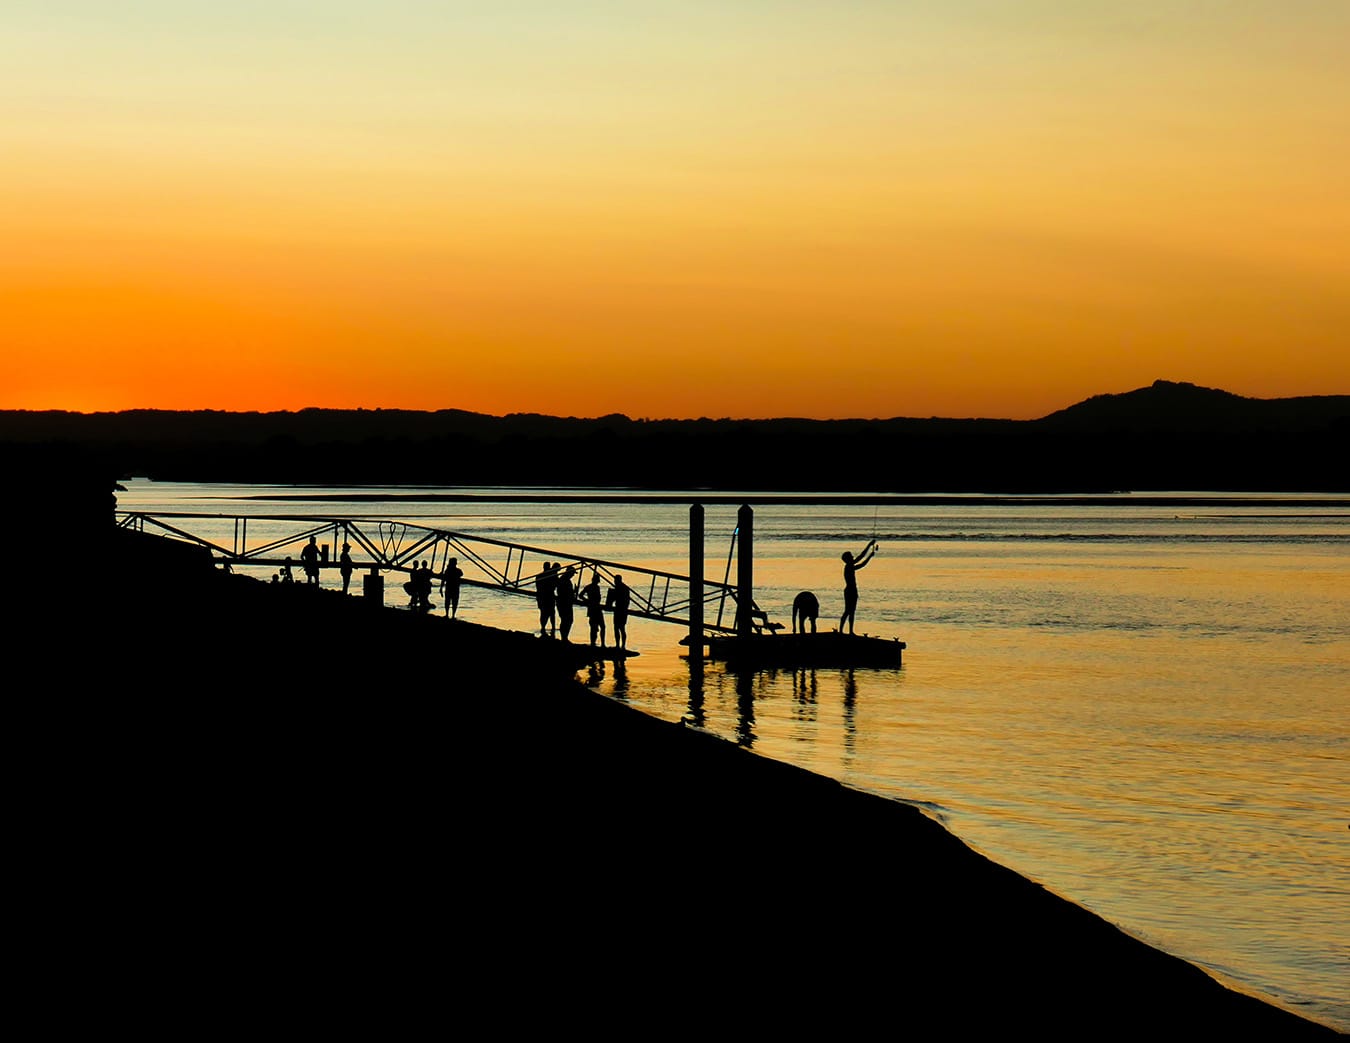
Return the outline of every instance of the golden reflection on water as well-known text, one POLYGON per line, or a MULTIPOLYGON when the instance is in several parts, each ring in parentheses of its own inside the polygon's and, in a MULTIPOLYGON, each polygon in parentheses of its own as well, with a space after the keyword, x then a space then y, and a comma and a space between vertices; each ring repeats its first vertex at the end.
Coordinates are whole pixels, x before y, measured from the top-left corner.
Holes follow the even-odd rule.
MULTIPOLYGON (((782 671, 738 680, 706 667, 701 710, 707 726, 755 750, 887 795, 928 805, 971 845, 1150 940, 1250 986, 1252 966, 1288 965, 1299 987, 1282 994, 1277 973, 1258 990, 1278 998, 1312 998, 1314 1015, 1350 1026, 1350 997, 1342 971, 1349 946, 1350 870, 1346 837, 1350 790, 1344 771, 1350 714, 1350 640, 1345 640, 1342 587, 1325 581, 1336 570, 1350 584, 1350 561, 1313 555, 1300 569, 1291 555, 1239 554, 1217 547, 1196 558, 1108 563, 1059 562, 985 569, 972 562, 948 566, 921 580, 913 563, 871 573, 873 606, 884 597, 909 648, 901 671, 782 671), (902 621, 910 605, 948 614, 956 603, 979 621, 902 621), (1037 591, 1062 622, 1031 620, 1037 591), (926 584, 938 584, 946 596, 926 599, 926 584)), ((638 704, 664 716, 679 716, 680 706, 657 695, 638 704)), ((660 688, 656 658, 644 665, 660 688)))
MULTIPOLYGON (((840 553, 878 533, 882 553, 860 574, 859 630, 908 642, 901 670, 789 670, 736 675, 713 663, 691 678, 676 628, 634 618, 629 642, 642 656, 583 682, 657 716, 703 726, 752 750, 930 810, 968 843, 1152 942, 1350 1031, 1350 916, 1348 735, 1350 730, 1350 505, 1341 514, 1199 520, 1134 509, 981 512, 980 508, 766 508, 757 515, 756 599, 781 620, 799 589, 818 592, 823 630, 838 625, 840 553)), ((486 534, 682 573, 688 549, 684 510, 481 507, 486 534)), ((460 614, 476 622, 533 632, 533 602, 467 589, 460 614)), ((720 580, 735 510, 709 507, 706 575, 720 580)), ((475 520, 458 509, 440 524, 474 532, 475 520)), ((417 518, 435 525, 436 509, 427 508, 417 518)))

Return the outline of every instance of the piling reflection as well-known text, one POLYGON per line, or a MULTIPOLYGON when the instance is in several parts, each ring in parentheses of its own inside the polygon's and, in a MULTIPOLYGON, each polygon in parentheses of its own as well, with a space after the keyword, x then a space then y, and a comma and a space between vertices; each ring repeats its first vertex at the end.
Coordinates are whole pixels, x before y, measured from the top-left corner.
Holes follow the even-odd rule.
POLYGON ((700 655, 694 654, 687 658, 689 671, 688 690, 688 702, 685 720, 697 727, 706 727, 704 685, 704 663, 700 655))
POLYGON ((735 737, 736 744, 750 750, 755 741, 754 725, 755 721, 754 704, 755 673, 751 671, 739 671, 734 674, 737 700, 737 721, 735 737))
POLYGON ((857 682, 854 669, 850 668, 843 671, 843 746, 846 753, 850 758, 856 752, 857 730, 857 682))
POLYGON ((709 660, 687 659, 686 706, 681 718, 685 723, 717 731, 747 750, 809 735, 812 742, 820 743, 819 726, 837 724, 839 754, 850 761, 860 755, 861 733, 868 726, 861 693, 863 686, 901 684, 904 669, 854 668, 825 669, 802 667, 788 669, 735 667, 709 660), (787 702, 787 719, 800 730, 785 736, 778 729, 785 719, 782 703, 787 702), (760 699, 778 699, 780 709, 756 706, 760 699), (790 701, 782 698, 790 690, 790 701))

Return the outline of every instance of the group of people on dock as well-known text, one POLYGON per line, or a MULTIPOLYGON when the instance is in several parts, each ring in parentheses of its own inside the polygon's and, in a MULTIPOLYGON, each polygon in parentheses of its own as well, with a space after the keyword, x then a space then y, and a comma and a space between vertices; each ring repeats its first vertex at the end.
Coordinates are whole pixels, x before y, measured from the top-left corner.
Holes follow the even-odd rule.
MULTIPOLYGON (((327 562, 327 545, 320 551, 315 537, 311 536, 300 554, 300 562, 307 586, 319 586, 321 563, 327 562)), ((342 579, 342 590, 344 594, 348 593, 354 565, 350 552, 350 544, 344 542, 338 560, 339 571, 342 579)), ((272 578, 273 583, 290 584, 296 582, 292 558, 287 556, 280 570, 272 578)))
POLYGON ((586 606, 590 645, 604 647, 606 642, 605 610, 613 613, 615 647, 626 649, 627 619, 631 605, 632 590, 624 583, 622 575, 616 575, 612 586, 607 593, 603 591, 598 572, 593 569, 589 583, 579 589, 574 582, 576 569, 553 562, 545 562, 542 570, 535 580, 535 586, 541 636, 557 636, 569 642, 574 618, 574 607, 579 604, 586 606))
MULTIPOLYGON (((445 614, 452 619, 457 617, 463 572, 458 566, 458 558, 448 558, 441 573, 433 573, 428 562, 424 560, 411 566, 409 579, 402 586, 410 599, 409 608, 418 611, 429 611, 434 607, 431 598, 435 580, 439 579, 445 614)), ((321 565, 327 562, 326 546, 321 554, 315 537, 311 537, 300 553, 300 567, 305 576, 305 586, 319 586, 321 565)), ((337 563, 344 595, 349 594, 351 581, 355 568, 350 544, 343 542, 337 563)), ((272 583, 291 584, 296 582, 292 558, 287 556, 279 571, 272 576, 272 583)))
MULTIPOLYGON (((576 585, 577 569, 547 560, 534 582, 541 637, 555 636, 569 642, 576 604, 586 606, 590 645, 606 646, 606 611, 612 612, 615 648, 627 649, 627 622, 633 593, 618 573, 608 591, 602 589, 598 571, 593 569, 590 580, 583 588, 576 585)), ((434 574, 425 560, 413 566, 404 587, 414 611, 431 611, 434 580, 438 578, 446 616, 457 619, 463 573, 456 558, 448 558, 442 572, 434 574)), ((844 607, 838 627, 853 634, 858 595, 856 572, 867 565, 876 553, 879 545, 873 538, 858 555, 843 551, 844 607)), ((792 609, 793 632, 805 632, 808 623, 814 633, 820 609, 818 598, 807 590, 795 598, 792 609)), ((322 555, 312 535, 299 556, 307 585, 318 586, 321 560, 327 562, 326 548, 322 555)), ((348 593, 354 566, 349 543, 343 543, 338 562, 343 594, 348 593)), ((291 558, 287 557, 280 571, 272 577, 274 583, 295 583, 291 558)))
MULTIPOLYGON (((300 564, 305 577, 306 585, 319 586, 320 567, 321 561, 327 561, 327 545, 321 553, 315 537, 311 536, 300 554, 300 564)), ((295 582, 292 558, 287 556, 279 572, 273 575, 273 583, 291 584, 295 582)), ((349 546, 344 543, 344 553, 348 567, 350 566, 349 546)), ((344 576, 344 593, 346 589, 346 580, 350 574, 349 570, 344 576)))
POLYGON ((440 580, 440 589, 445 615, 450 618, 457 618, 463 574, 459 567, 457 558, 448 558, 442 572, 434 574, 426 560, 412 568, 409 580, 403 585, 410 598, 410 608, 416 611, 428 612, 434 607, 431 598, 435 578, 440 580))

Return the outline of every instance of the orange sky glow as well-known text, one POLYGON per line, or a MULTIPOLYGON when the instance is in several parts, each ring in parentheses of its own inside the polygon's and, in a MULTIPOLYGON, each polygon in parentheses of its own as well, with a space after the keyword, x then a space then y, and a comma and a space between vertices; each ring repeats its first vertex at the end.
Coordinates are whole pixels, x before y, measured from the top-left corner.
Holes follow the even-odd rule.
POLYGON ((0 409, 383 407, 646 417, 1040 416, 1088 396, 1171 378, 1259 397, 1350 393, 1350 64, 1350 6, 1340 0, 1228 3, 955 0, 950 3, 589 2, 180 4, 150 0, 117 5, 20 2, 0 43, 3 252, 0 267, 0 409))

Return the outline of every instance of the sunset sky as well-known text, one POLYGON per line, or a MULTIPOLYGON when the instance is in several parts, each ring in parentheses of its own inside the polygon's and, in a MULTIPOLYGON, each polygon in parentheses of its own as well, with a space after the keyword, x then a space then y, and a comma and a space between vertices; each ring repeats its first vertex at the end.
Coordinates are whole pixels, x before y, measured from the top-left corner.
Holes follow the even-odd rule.
POLYGON ((1348 0, 514 0, 321 0, 9 0, 0 31, 0 409, 391 407, 647 417, 1039 416, 1086 397, 1170 378, 1260 397, 1350 393, 1350 10, 1348 0))

